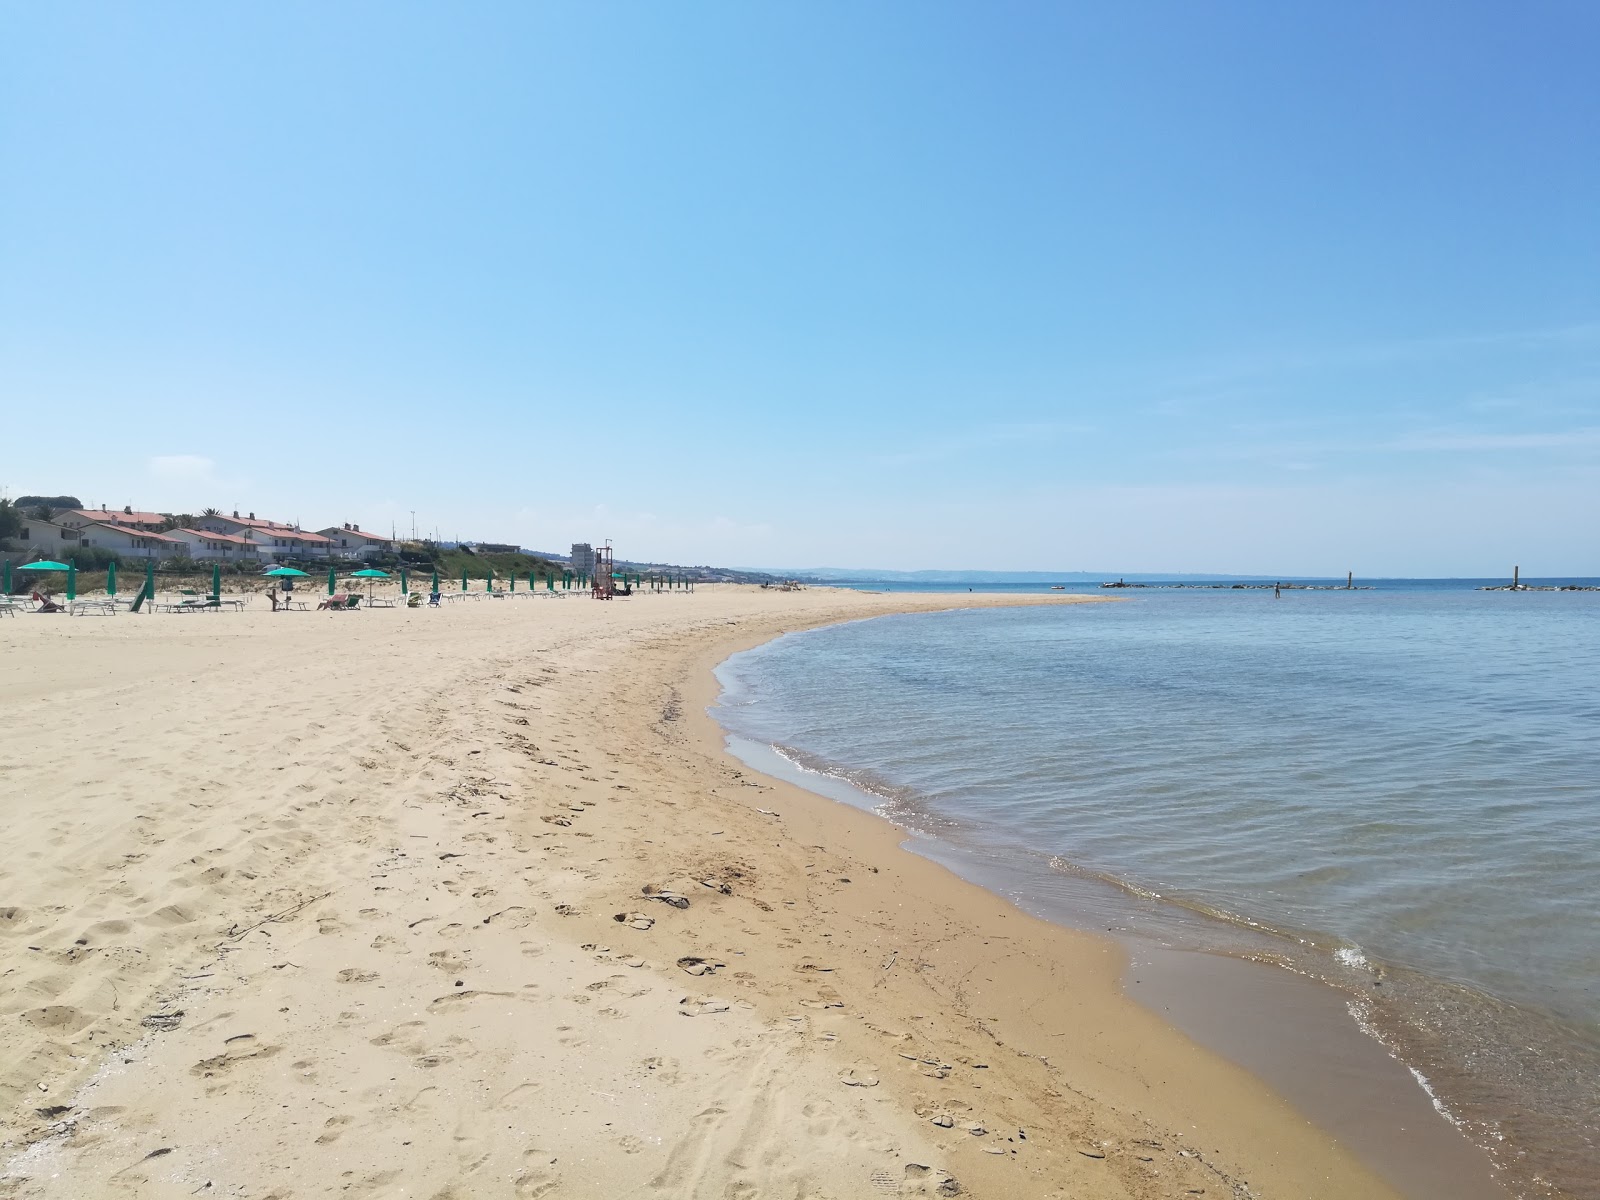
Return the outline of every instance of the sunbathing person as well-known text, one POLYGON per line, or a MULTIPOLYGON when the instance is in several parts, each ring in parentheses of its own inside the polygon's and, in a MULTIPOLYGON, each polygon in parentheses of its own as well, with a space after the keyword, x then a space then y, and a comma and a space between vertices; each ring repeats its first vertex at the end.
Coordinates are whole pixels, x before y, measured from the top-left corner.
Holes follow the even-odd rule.
POLYGON ((39 605, 34 611, 40 613, 60 613, 65 611, 63 607, 55 602, 49 594, 42 594, 35 592, 31 598, 39 605))

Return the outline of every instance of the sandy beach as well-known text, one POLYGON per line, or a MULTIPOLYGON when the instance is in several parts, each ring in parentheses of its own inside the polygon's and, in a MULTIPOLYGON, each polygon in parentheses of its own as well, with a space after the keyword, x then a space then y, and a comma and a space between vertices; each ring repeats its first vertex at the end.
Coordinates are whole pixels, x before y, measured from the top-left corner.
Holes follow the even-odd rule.
POLYGON ((691 1197, 1384 1197, 1394 1194, 1343 1148, 1247 1072, 1193 1043, 1120 992, 1121 952, 1111 943, 1041 922, 905 850, 888 822, 749 771, 727 755, 709 717, 717 661, 787 630, 890 612, 1018 602, 1018 598, 719 588, 600 604, 576 597, 475 600, 436 610, 0 620, 6 679, 0 765, 9 821, 0 859, 0 1092, 7 1120, 0 1196, 691 1197))

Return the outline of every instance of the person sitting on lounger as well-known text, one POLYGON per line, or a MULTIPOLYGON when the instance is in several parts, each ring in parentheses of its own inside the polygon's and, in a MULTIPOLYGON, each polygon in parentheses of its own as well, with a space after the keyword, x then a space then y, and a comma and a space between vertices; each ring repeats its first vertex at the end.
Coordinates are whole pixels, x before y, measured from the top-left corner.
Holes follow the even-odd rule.
POLYGON ((38 605, 34 612, 43 613, 60 613, 65 610, 51 598, 48 593, 42 595, 38 592, 34 592, 31 597, 38 605))

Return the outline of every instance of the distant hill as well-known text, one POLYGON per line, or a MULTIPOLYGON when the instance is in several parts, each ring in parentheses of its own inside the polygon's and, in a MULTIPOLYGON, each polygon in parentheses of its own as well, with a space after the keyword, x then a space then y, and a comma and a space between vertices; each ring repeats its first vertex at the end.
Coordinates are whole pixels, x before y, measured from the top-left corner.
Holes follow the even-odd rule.
POLYGON ((76 497, 71 495, 49 496, 27 495, 16 498, 12 503, 18 510, 29 511, 42 507, 56 512, 83 508, 82 502, 76 497))

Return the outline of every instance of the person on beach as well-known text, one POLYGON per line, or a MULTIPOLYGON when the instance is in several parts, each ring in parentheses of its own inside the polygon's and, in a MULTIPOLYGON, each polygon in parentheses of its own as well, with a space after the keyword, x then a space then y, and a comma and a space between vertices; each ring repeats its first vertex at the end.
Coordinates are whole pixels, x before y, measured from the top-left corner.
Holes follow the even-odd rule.
POLYGON ((1281 599, 1281 583, 1275 583, 1274 592, 1275 599, 1281 599))

